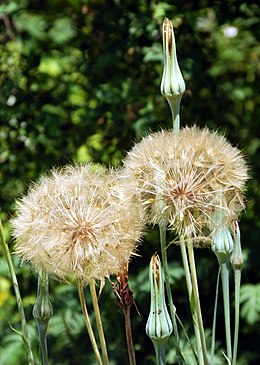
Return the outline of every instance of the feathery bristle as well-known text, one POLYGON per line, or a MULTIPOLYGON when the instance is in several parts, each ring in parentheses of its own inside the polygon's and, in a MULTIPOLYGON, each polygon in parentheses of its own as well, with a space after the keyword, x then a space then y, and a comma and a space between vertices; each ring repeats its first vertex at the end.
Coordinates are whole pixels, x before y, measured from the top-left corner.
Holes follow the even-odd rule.
POLYGON ((30 261, 36 270, 43 269, 63 280, 70 274, 78 278, 86 285, 91 278, 101 279, 112 274, 117 274, 134 253, 143 231, 142 212, 135 209, 132 199, 133 193, 131 189, 125 189, 122 182, 119 178, 119 173, 113 170, 95 173, 90 165, 72 165, 59 170, 54 170, 37 184, 33 185, 27 194, 18 203, 17 216, 13 221, 13 233, 16 243, 16 252, 25 260, 30 261))
POLYGON ((223 209, 227 220, 236 219, 244 207, 242 191, 248 176, 246 163, 240 151, 234 147, 223 137, 205 128, 201 130, 196 127, 182 129, 179 133, 171 130, 158 132, 146 137, 129 152, 124 162, 125 175, 134 177, 138 182, 138 189, 142 197, 143 204, 146 209, 151 223, 162 223, 166 224, 179 235, 189 238, 203 237, 211 225, 213 212, 217 209, 223 209), (222 203, 223 198, 225 202, 225 208, 222 203), (219 198, 221 192, 222 199, 219 198))

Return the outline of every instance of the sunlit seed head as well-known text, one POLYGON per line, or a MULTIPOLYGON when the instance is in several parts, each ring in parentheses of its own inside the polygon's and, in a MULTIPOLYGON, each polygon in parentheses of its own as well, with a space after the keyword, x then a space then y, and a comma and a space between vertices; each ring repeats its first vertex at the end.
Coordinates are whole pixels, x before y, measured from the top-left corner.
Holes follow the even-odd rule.
POLYGON ((183 129, 178 133, 171 131, 164 131, 147 136, 129 152, 124 162, 126 174, 133 176, 138 180, 138 188, 142 196, 142 202, 147 211, 151 223, 165 223, 179 235, 196 238, 205 236, 205 232, 211 227, 212 215, 215 210, 222 207, 219 193, 223 194, 226 204, 225 211, 227 219, 233 219, 239 215, 244 206, 242 192, 245 182, 248 178, 247 167, 244 159, 238 149, 234 147, 223 137, 206 129, 201 130, 196 127, 183 129))
POLYGON ((37 270, 43 269, 61 279, 65 279, 68 275, 72 275, 86 283, 92 278, 101 279, 112 274, 117 274, 134 253, 139 240, 142 234, 143 225, 141 215, 133 214, 133 207, 131 191, 124 189, 116 171, 112 170, 108 171, 94 172, 92 165, 72 165, 59 170, 53 170, 38 183, 32 186, 27 194, 18 203, 17 216, 13 221, 13 233, 16 243, 16 252, 21 256, 23 260, 30 261, 37 270))

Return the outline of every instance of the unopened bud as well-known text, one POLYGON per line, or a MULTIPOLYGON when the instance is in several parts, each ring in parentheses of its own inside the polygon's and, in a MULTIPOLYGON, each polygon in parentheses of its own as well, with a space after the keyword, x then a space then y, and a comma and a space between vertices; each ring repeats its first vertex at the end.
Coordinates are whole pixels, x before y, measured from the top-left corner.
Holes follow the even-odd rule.
POLYGON ((235 227, 235 232, 234 249, 230 260, 232 265, 234 269, 241 269, 241 268, 243 265, 243 256, 241 247, 240 232, 238 223, 237 221, 234 223, 235 227))
POLYGON ((213 215, 214 229, 212 234, 212 238, 213 244, 212 249, 216 255, 230 255, 233 251, 234 245, 234 241, 229 225, 228 225, 226 216, 227 208, 225 200, 221 193, 219 199, 220 204, 219 208, 215 211, 213 215))
POLYGON ((163 75, 161 85, 161 93, 166 97, 178 97, 182 95, 185 91, 185 83, 180 69, 178 63, 177 58, 175 38, 173 28, 171 21, 166 17, 163 24, 163 46, 164 64, 163 75))
POLYGON ((161 83, 161 92, 166 98, 169 104, 171 109, 173 122, 173 127, 177 132, 180 128, 180 104, 182 96, 185 91, 185 83, 181 72, 178 64, 176 50, 175 38, 172 24, 168 18, 165 18, 163 25, 163 48, 164 62, 163 75, 161 83))
POLYGON ((150 269, 149 274, 151 290, 151 298, 150 311, 148 319, 146 326, 146 333, 151 339, 154 345, 156 353, 157 359, 161 361, 165 359, 167 342, 173 330, 173 326, 166 305, 165 301, 164 286, 164 280, 161 266, 160 261, 158 255, 154 255, 151 260, 150 265, 150 269))

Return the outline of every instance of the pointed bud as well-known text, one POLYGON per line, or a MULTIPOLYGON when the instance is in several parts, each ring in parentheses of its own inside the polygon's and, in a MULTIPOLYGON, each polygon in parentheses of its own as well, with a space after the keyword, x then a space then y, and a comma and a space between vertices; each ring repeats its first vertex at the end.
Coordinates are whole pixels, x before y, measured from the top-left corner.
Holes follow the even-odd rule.
POLYGON ((163 44, 164 64, 163 75, 161 85, 161 92, 165 97, 172 96, 174 97, 182 95, 185 91, 185 83, 180 69, 178 63, 177 58, 175 38, 173 28, 171 21, 166 17, 163 24, 163 44))
POLYGON ((243 256, 241 247, 240 232, 239 226, 237 220, 235 223, 235 232, 234 249, 230 260, 232 265, 234 269, 241 269, 241 268, 243 265, 243 256))
POLYGON ((48 325, 49 321, 53 314, 53 309, 51 303, 49 299, 49 293, 48 274, 41 270, 38 274, 38 281, 37 296, 35 304, 33 308, 33 316, 36 322, 37 327, 38 331, 40 345, 42 356, 42 363, 44 364, 48 362, 47 338, 47 333, 48 325))
POLYGON ((164 62, 163 75, 161 85, 161 92, 166 98, 171 108, 174 125, 174 129, 179 129, 180 120, 179 122, 179 113, 181 98, 185 91, 185 83, 177 61, 176 47, 174 33, 172 24, 168 18, 165 18, 163 25, 163 48, 164 62))
POLYGON ((146 326, 146 333, 151 339, 154 345, 156 353, 157 360, 161 359, 160 360, 162 364, 165 359, 167 342, 173 330, 172 323, 167 309, 165 301, 164 288, 164 282, 162 270, 160 262, 158 255, 154 255, 151 260, 150 265, 150 269, 149 274, 151 289, 151 297, 150 312, 146 326))

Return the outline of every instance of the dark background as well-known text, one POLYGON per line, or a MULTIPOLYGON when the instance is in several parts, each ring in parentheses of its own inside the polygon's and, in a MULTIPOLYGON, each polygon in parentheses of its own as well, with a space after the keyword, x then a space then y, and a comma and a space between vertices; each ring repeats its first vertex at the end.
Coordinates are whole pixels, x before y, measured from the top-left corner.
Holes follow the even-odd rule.
MULTIPOLYGON (((260 226, 259 205, 259 91, 257 83, 259 68, 259 10, 257 2, 233 1, 114 1, 50 0, 42 1, 12 0, 0 2, 0 190, 1 194, 0 211, 8 241, 11 245, 9 220, 14 212, 16 199, 26 191, 31 181, 36 181, 41 173, 54 166, 60 166, 72 161, 101 163, 107 166, 120 166, 123 158, 134 143, 149 132, 171 127, 170 110, 159 89, 162 75, 162 47, 161 28, 165 15, 173 22, 177 44, 178 61, 186 83, 186 90, 181 107, 181 125, 207 126, 226 136, 231 143, 242 150, 251 168, 246 194, 247 206, 240 223, 245 264, 242 279, 242 303, 239 351, 239 365, 259 364, 260 323, 259 230, 260 226)), ((71 285, 63 285, 51 279, 51 298, 55 313, 49 328, 49 342, 50 364, 62 365, 93 364, 94 360, 78 302, 76 289, 71 285)), ((154 364, 153 345, 145 333, 145 325, 149 310, 148 264, 151 256, 158 248, 158 231, 154 229, 149 231, 139 252, 141 256, 130 264, 130 282, 140 315, 133 309, 133 332, 138 364, 154 364)), ((22 340, 9 327, 20 328, 18 312, 5 259, 0 255, 0 365, 26 365, 22 340)), ((101 308, 111 361, 111 365, 128 363, 125 344, 123 315, 115 304, 111 288, 107 284, 100 298, 101 308)), ((218 266, 214 255, 208 250, 197 250, 196 256, 203 315, 209 341, 218 266)), ((191 319, 178 247, 170 246, 169 253, 174 302, 187 331, 193 341, 191 319)), ((34 354, 38 357, 38 345, 31 313, 36 291, 36 277, 29 265, 20 266, 18 257, 13 255, 33 343, 34 354)), ((225 364, 221 352, 225 344, 223 325, 222 304, 220 299, 217 326, 218 352, 219 364, 225 364)), ((174 364, 174 351, 170 342, 168 364, 174 364)), ((194 364, 188 349, 189 345, 183 341, 190 364, 194 364)))

